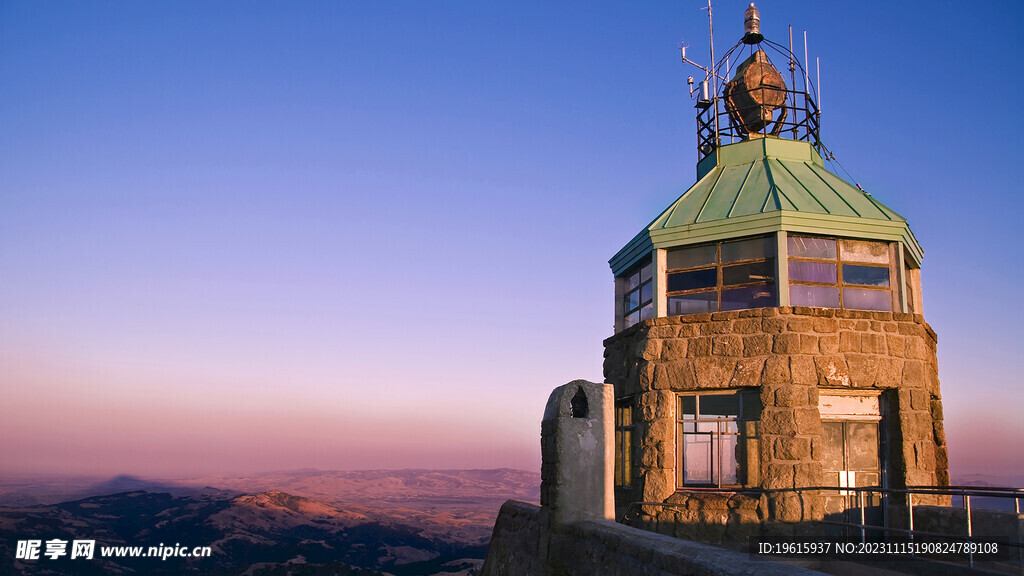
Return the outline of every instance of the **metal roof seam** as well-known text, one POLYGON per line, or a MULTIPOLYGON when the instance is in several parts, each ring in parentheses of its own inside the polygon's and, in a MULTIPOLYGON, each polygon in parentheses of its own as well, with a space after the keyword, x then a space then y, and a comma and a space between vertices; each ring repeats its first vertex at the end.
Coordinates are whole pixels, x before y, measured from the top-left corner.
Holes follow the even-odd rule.
POLYGON ((739 199, 743 192, 745 186, 749 179, 751 173, 755 164, 754 162, 750 163, 750 164, 742 182, 741 183, 736 195, 733 200, 732 204, 726 214, 726 218, 731 217, 735 208, 739 201, 739 199))
POLYGON ((856 214, 861 217, 866 217, 846 200, 847 199, 825 179, 811 163, 805 163, 811 171, 813 173, 845 204, 856 214))
POLYGON ((718 173, 717 177, 702 205, 700 209, 697 213, 692 223, 697 223, 699 220, 712 196, 713 196, 718 185, 721 180, 725 170, 719 166, 714 169, 719 172, 718 173))
MULTIPOLYGON (((807 192, 808 196, 822 208, 826 214, 833 214, 823 202, 815 196, 815 195, 781 160, 775 159, 776 162, 792 177, 795 182, 807 192)), ((854 214, 861 215, 854 210, 854 214)))

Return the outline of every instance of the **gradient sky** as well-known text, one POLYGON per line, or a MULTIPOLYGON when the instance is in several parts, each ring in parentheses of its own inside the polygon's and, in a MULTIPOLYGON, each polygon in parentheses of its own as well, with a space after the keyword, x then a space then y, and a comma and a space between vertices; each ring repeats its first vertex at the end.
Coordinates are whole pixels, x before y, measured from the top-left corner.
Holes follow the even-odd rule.
MULTIPOLYGON (((539 421, 549 390, 574 378, 602 381, 602 340, 611 335, 613 288, 607 259, 694 182, 695 124, 685 80, 699 71, 680 63, 677 45, 685 37, 691 59, 707 62, 707 24, 701 1, 623 2, 336 1, 332 2, 36 2, 0 1, 0 475, 42 473, 184 475, 298 468, 539 467, 539 421)), ((786 24, 808 31, 811 59, 821 58, 823 139, 855 181, 908 219, 926 252, 922 275, 926 318, 939 334, 940 373, 952 472, 1024 473, 1021 359, 1024 216, 1021 2, 759 2, 765 36, 786 44, 786 24)), ((715 3, 716 48, 721 54, 742 36, 743 1, 715 3)))

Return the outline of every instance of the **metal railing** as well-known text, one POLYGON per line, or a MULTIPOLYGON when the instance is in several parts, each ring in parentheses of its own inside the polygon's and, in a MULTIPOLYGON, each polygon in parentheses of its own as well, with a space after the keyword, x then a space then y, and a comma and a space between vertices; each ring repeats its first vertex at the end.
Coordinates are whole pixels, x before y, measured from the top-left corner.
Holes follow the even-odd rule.
MULTIPOLYGON (((901 535, 908 542, 938 540, 963 543, 994 544, 1015 549, 1017 562, 1024 565, 1024 526, 1021 511, 1024 492, 1022 488, 961 486, 914 486, 903 489, 872 487, 838 487, 831 486, 776 490, 745 490, 741 492, 756 496, 760 494, 776 495, 784 493, 815 493, 820 496, 841 496, 848 500, 842 512, 847 521, 824 519, 813 521, 824 525, 841 527, 857 532, 862 544, 867 542, 869 534, 880 534, 884 541, 891 542, 901 535), (973 499, 1012 499, 1015 518, 1013 529, 1017 540, 994 540, 989 537, 979 538, 975 533, 973 499), (945 510, 964 510, 964 535, 915 528, 915 508, 920 512, 923 508, 945 510), (896 526, 896 518, 891 514, 906 506, 906 527, 896 526), (867 510, 875 508, 881 512, 881 524, 868 522, 867 510), (949 498, 950 505, 924 504, 923 497, 949 498), (872 503, 877 495, 877 504, 872 503)), ((686 508, 689 504, 664 502, 631 502, 618 521, 626 523, 644 507, 673 508, 686 508)), ((719 489, 694 490, 692 494, 712 494, 733 495, 739 492, 719 489)), ((975 567, 975 553, 968 552, 968 566, 975 567)), ((1008 505, 1005 510, 997 511, 1009 514, 1011 509, 1008 505)))
POLYGON ((754 105, 736 108, 731 115, 725 104, 725 99, 719 96, 698 105, 697 122, 697 137, 698 159, 703 159, 720 146, 768 134, 794 140, 810 141, 821 153, 820 124, 820 113, 814 100, 808 93, 769 87, 758 87, 748 92, 771 92, 780 93, 784 96, 782 105, 772 108, 772 118, 760 133, 749 134, 747 128, 734 115, 745 116, 761 106, 754 105))

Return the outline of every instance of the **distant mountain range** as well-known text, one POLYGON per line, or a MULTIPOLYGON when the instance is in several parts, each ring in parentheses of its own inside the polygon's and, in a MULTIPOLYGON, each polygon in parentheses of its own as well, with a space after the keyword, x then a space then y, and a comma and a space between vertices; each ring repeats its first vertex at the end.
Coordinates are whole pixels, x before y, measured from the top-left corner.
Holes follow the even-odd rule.
POLYGON ((0 573, 107 574, 111 573, 251 575, 312 574, 423 576, 475 576, 483 559, 493 523, 501 503, 510 498, 537 501, 539 494, 539 473, 504 469, 500 470, 425 470, 334 472, 304 470, 245 477, 217 477, 168 481, 153 481, 123 476, 100 482, 79 479, 78 483, 38 482, 4 486, 0 498, 11 505, 0 507, 0 573), (17 560, 15 546, 20 539, 59 540, 96 539, 96 558, 17 560), (102 546, 171 546, 211 546, 209 558, 99 558, 102 546), (59 503, 51 500, 76 492, 84 497, 59 503))

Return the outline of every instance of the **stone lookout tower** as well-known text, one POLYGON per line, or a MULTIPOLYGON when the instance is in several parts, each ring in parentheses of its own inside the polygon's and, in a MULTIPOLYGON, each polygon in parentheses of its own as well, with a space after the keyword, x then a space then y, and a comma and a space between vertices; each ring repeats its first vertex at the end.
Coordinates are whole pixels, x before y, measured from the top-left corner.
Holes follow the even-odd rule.
POLYGON ((605 378, 614 388, 614 493, 616 517, 671 535, 713 541, 740 539, 764 524, 785 528, 843 513, 854 496, 846 487, 877 486, 885 488, 949 485, 936 356, 936 336, 924 319, 919 275, 923 252, 905 218, 824 167, 830 153, 821 143, 815 93, 809 75, 791 51, 762 37, 754 4, 746 12, 745 35, 720 61, 742 62, 731 71, 713 63, 697 91, 697 181, 609 260, 615 280, 614 335, 605 341, 605 378), (775 64, 789 70, 786 79, 775 64))

